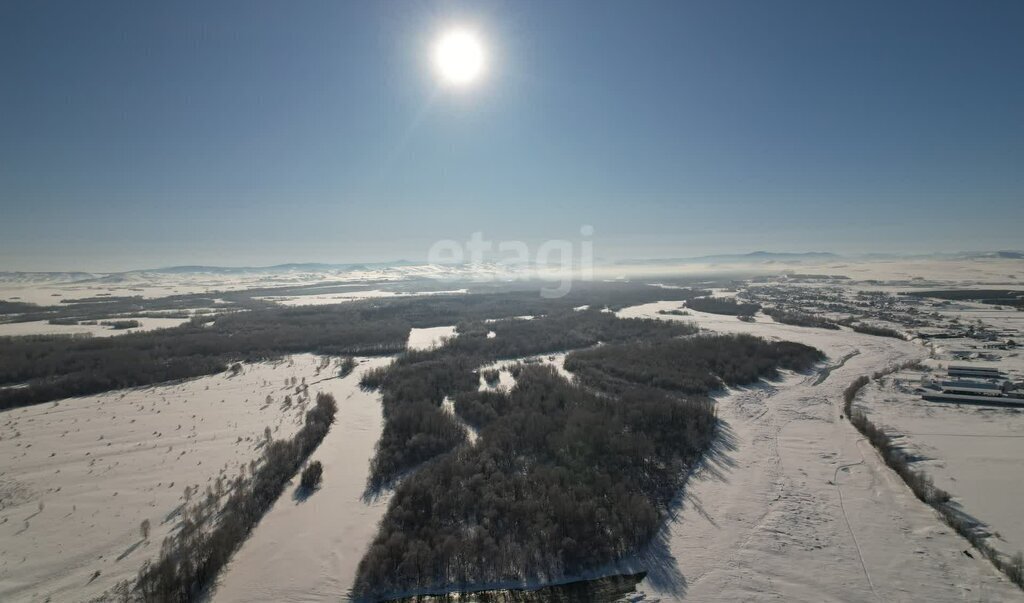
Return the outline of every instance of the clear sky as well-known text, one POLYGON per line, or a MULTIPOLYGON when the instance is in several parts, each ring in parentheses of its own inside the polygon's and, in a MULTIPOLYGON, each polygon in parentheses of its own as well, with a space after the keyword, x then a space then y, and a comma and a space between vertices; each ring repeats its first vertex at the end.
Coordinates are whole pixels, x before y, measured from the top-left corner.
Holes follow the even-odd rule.
POLYGON ((475 230, 494 240, 579 239, 580 226, 592 224, 595 254, 605 257, 670 257, 750 251, 910 252, 1024 248, 1024 2, 892 2, 601 2, 351 2, 207 2, 3 0, 0 4, 0 270, 125 269, 183 264, 256 265, 298 261, 340 262, 422 258, 436 238, 468 239, 475 230), (441 85, 430 63, 431 48, 440 33, 455 24, 473 28, 487 49, 484 79, 458 90, 441 85))

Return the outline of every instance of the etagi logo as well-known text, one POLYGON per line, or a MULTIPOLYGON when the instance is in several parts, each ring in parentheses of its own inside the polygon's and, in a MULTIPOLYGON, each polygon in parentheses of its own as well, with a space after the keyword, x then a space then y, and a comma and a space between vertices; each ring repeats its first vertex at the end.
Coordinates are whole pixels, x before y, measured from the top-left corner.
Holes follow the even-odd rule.
POLYGON ((577 256, 576 247, 572 241, 561 239, 552 239, 541 242, 533 254, 527 242, 519 240, 492 241, 485 239, 482 232, 473 232, 468 241, 462 242, 449 239, 436 241, 427 252, 428 262, 432 264, 465 264, 482 267, 488 261, 493 264, 495 269, 488 271, 482 270, 474 275, 477 279, 507 281, 536 279, 558 283, 552 287, 542 287, 540 293, 543 298, 560 298, 570 293, 573 279, 589 281, 593 279, 593 242, 588 239, 594 235, 594 227, 584 224, 579 232, 585 238, 579 242, 577 256))

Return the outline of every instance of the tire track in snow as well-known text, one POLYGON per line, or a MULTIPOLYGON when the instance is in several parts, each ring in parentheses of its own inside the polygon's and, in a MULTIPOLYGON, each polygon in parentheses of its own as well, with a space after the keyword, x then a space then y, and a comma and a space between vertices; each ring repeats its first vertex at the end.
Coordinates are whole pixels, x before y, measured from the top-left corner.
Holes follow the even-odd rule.
POLYGON ((863 553, 851 524, 846 510, 841 487, 838 478, 839 471, 852 467, 864 464, 863 454, 862 459, 858 462, 839 465, 835 468, 833 482, 836 487, 839 497, 840 507, 843 517, 856 549, 863 572, 871 590, 876 600, 881 601, 877 593, 864 559, 863 553))

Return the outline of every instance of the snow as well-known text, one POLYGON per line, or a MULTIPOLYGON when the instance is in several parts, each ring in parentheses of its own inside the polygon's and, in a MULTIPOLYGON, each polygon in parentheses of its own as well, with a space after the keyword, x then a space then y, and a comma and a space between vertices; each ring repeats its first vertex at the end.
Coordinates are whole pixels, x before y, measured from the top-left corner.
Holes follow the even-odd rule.
POLYGON ((254 299, 273 302, 280 305, 294 307, 324 305, 328 305, 358 300, 391 297, 398 296, 397 292, 378 290, 361 291, 334 293, 285 296, 271 296, 255 297, 254 299))
POLYGON ((354 580, 357 565, 376 533, 378 524, 386 509, 390 493, 371 499, 364 499, 370 461, 382 429, 382 419, 379 394, 362 390, 358 384, 363 371, 389 363, 389 358, 361 359, 356 370, 344 379, 323 382, 324 390, 334 394, 340 406, 335 424, 309 460, 320 460, 324 469, 322 485, 305 499, 295 497, 296 479, 264 517, 221 575, 210 599, 216 603, 225 602, 273 601, 277 603, 344 600, 354 580))
POLYGON ((45 320, 13 323, 0 323, 0 337, 9 336, 48 335, 88 335, 96 337, 107 337, 152 330, 175 327, 188 322, 188 318, 177 318, 115 317, 102 319, 106 321, 117 320, 134 320, 140 323, 139 328, 123 329, 115 329, 111 327, 97 324, 89 325, 84 324, 74 325, 54 325, 45 320))
POLYGON ((505 318, 493 318, 485 319, 484 323, 490 324, 505 320, 532 320, 536 317, 532 315, 520 315, 518 316, 513 316, 505 318))
POLYGON ((695 472, 683 494, 676 515, 645 555, 623 569, 649 568, 640 590, 653 600, 734 601, 800 600, 804 601, 1023 600, 1022 594, 984 558, 964 556, 968 543, 947 527, 930 507, 919 501, 848 421, 840 419, 843 389, 856 377, 904 360, 927 357, 928 350, 914 343, 841 331, 830 331, 765 322, 745 323, 731 317, 694 312, 686 318, 656 314, 672 304, 648 304, 621 310, 620 315, 695 322, 703 328, 719 332, 749 332, 768 338, 796 341, 820 348, 836 366, 819 385, 817 375, 790 374, 779 382, 733 389, 718 397, 717 410, 723 430, 715 452, 695 472))
POLYGON ((561 352, 553 354, 528 356, 498 361, 479 367, 479 391, 489 390, 493 391, 502 390, 507 392, 514 387, 516 381, 511 372, 512 367, 519 364, 532 365, 547 365, 552 367, 564 378, 571 381, 575 379, 574 375, 564 368, 564 362, 569 352, 561 352), (483 373, 489 370, 499 370, 499 381, 492 386, 486 382, 483 373))
POLYGON ((495 363, 481 368, 478 389, 480 391, 509 391, 515 384, 515 379, 512 375, 510 369, 511 365, 515 364, 519 361, 502 361, 504 362, 495 363), (492 385, 488 384, 482 373, 488 370, 498 370, 498 381, 492 385))
MULTIPOLYGON (((211 596, 213 602, 343 600, 390 499, 363 499, 370 461, 382 427, 378 394, 358 388, 359 375, 389 359, 362 359, 353 375, 337 380, 332 368, 318 376, 323 358, 302 354, 284 362, 247 365, 240 376, 220 375, 143 389, 126 390, 0 412, 0 601, 85 600, 134 575, 144 560, 156 557, 162 539, 173 529, 186 484, 204 489, 222 475, 229 479, 260 454, 258 443, 266 425, 280 438, 295 432, 302 418, 298 404, 282 409, 286 377, 306 377, 311 392, 332 391, 340 403, 337 421, 311 459, 324 463, 324 484, 307 499, 295 498, 293 483, 262 520, 222 574, 211 596), (138 534, 142 519, 153 522, 148 541, 138 534)), ((677 309, 680 302, 661 302, 621 309, 619 316, 691 322, 707 330, 807 343, 827 353, 829 366, 814 374, 786 374, 778 381, 725 391, 716 397, 722 432, 717 448, 693 474, 672 519, 647 551, 608 570, 649 571, 640 588, 644 600, 959 601, 1024 601, 1022 593, 980 556, 962 554, 971 547, 908 489, 841 414, 843 389, 855 378, 905 360, 926 358, 931 351, 919 342, 779 324, 759 312, 754 323, 691 310, 689 316, 659 315, 657 311, 677 309)), ((923 458, 919 464, 969 512, 1001 535, 997 548, 1010 552, 1024 548, 1024 529, 1015 505, 1024 497, 1024 413, 930 404, 886 381, 881 389, 869 387, 860 404, 923 458)), ((117 278, 25 279, 0 284, 0 297, 53 305, 58 299, 106 294, 154 297, 179 293, 363 280, 452 276, 447 268, 409 267, 398 270, 229 275, 170 275, 139 273, 117 278)), ((849 282, 850 287, 896 292, 915 286, 1012 286, 1022 263, 1004 260, 855 262, 842 260, 798 267, 800 273, 844 274, 855 279, 897 279, 915 284, 849 282)), ((957 301, 936 311, 1020 329, 1023 314, 957 301)), ((332 303, 397 293, 379 290, 274 298, 281 304, 332 303)), ((102 327, 25 323, 0 325, 0 334, 96 329, 95 336, 127 333, 102 327)), ((499 362, 501 389, 514 386, 509 366, 520 361, 549 363, 566 376, 563 353, 499 362)), ((409 349, 429 349, 455 329, 440 327, 411 331, 409 349)), ((143 319, 144 328, 161 328, 160 319, 143 319)), ((777 273, 787 266, 760 266, 756 270, 777 273)), ((935 342, 938 353, 960 341, 935 342)))
POLYGON ((95 597, 121 580, 133 578, 144 561, 157 556, 162 540, 177 526, 176 511, 183 503, 186 485, 199 489, 198 497, 221 476, 229 483, 243 466, 259 457, 266 426, 272 429, 274 438, 290 437, 301 425, 303 410, 293 387, 284 387, 285 378, 307 379, 313 398, 317 391, 332 391, 336 380, 316 383, 323 358, 300 354, 282 362, 245 365, 240 375, 221 374, 168 385, 111 392, 95 396, 70 399, 0 412, 0 529, 0 601, 85 600, 95 597), (147 518, 153 526, 149 539, 143 542, 139 526, 147 518), (282 403, 286 394, 296 399, 288 409, 282 403))
POLYGON ((465 432, 469 443, 471 445, 475 444, 479 436, 478 431, 462 419, 455 410, 454 403, 450 397, 445 397, 442 403, 442 410, 456 421, 465 432))
POLYGON ((446 339, 457 336, 456 326, 438 326, 440 327, 420 328, 412 328, 408 339, 407 348, 411 350, 431 350, 443 344, 446 339))
POLYGON ((919 372, 903 372, 868 385, 857 399, 857 407, 866 411, 873 422, 883 426, 887 433, 900 437, 900 443, 908 453, 920 459, 914 465, 916 469, 925 472, 934 479, 936 486, 947 491, 966 513, 979 520, 999 535, 992 545, 999 550, 1009 553, 1024 550, 1024 522, 1020 522, 1020 503, 1024 496, 1024 411, 1019 409, 937 403, 924 400, 912 389, 921 376, 919 372))
POLYGON ((253 298, 267 301, 271 301, 280 305, 294 307, 305 306, 328 305, 367 299, 399 297, 466 294, 467 289, 456 289, 458 290, 434 291, 409 293, 380 290, 370 290, 324 294, 316 294, 285 296, 270 296, 253 298))

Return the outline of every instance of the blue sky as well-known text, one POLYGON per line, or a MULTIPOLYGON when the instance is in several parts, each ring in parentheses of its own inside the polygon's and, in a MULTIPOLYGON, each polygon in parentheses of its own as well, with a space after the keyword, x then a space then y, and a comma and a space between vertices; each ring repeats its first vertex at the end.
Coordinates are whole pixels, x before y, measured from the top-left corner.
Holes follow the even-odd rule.
POLYGON ((298 261, 340 262, 423 258, 433 240, 466 239, 476 230, 493 240, 578 239, 581 225, 593 225, 595 254, 605 257, 662 257, 750 251, 920 252, 1024 247, 1024 6, 1019 2, 396 2, 65 2, 7 0, 0 5, 0 270, 72 269, 111 270, 182 264, 254 265, 298 261), (488 48, 488 74, 468 90, 440 86, 430 64, 430 45, 445 28, 460 24, 475 29, 488 48))

